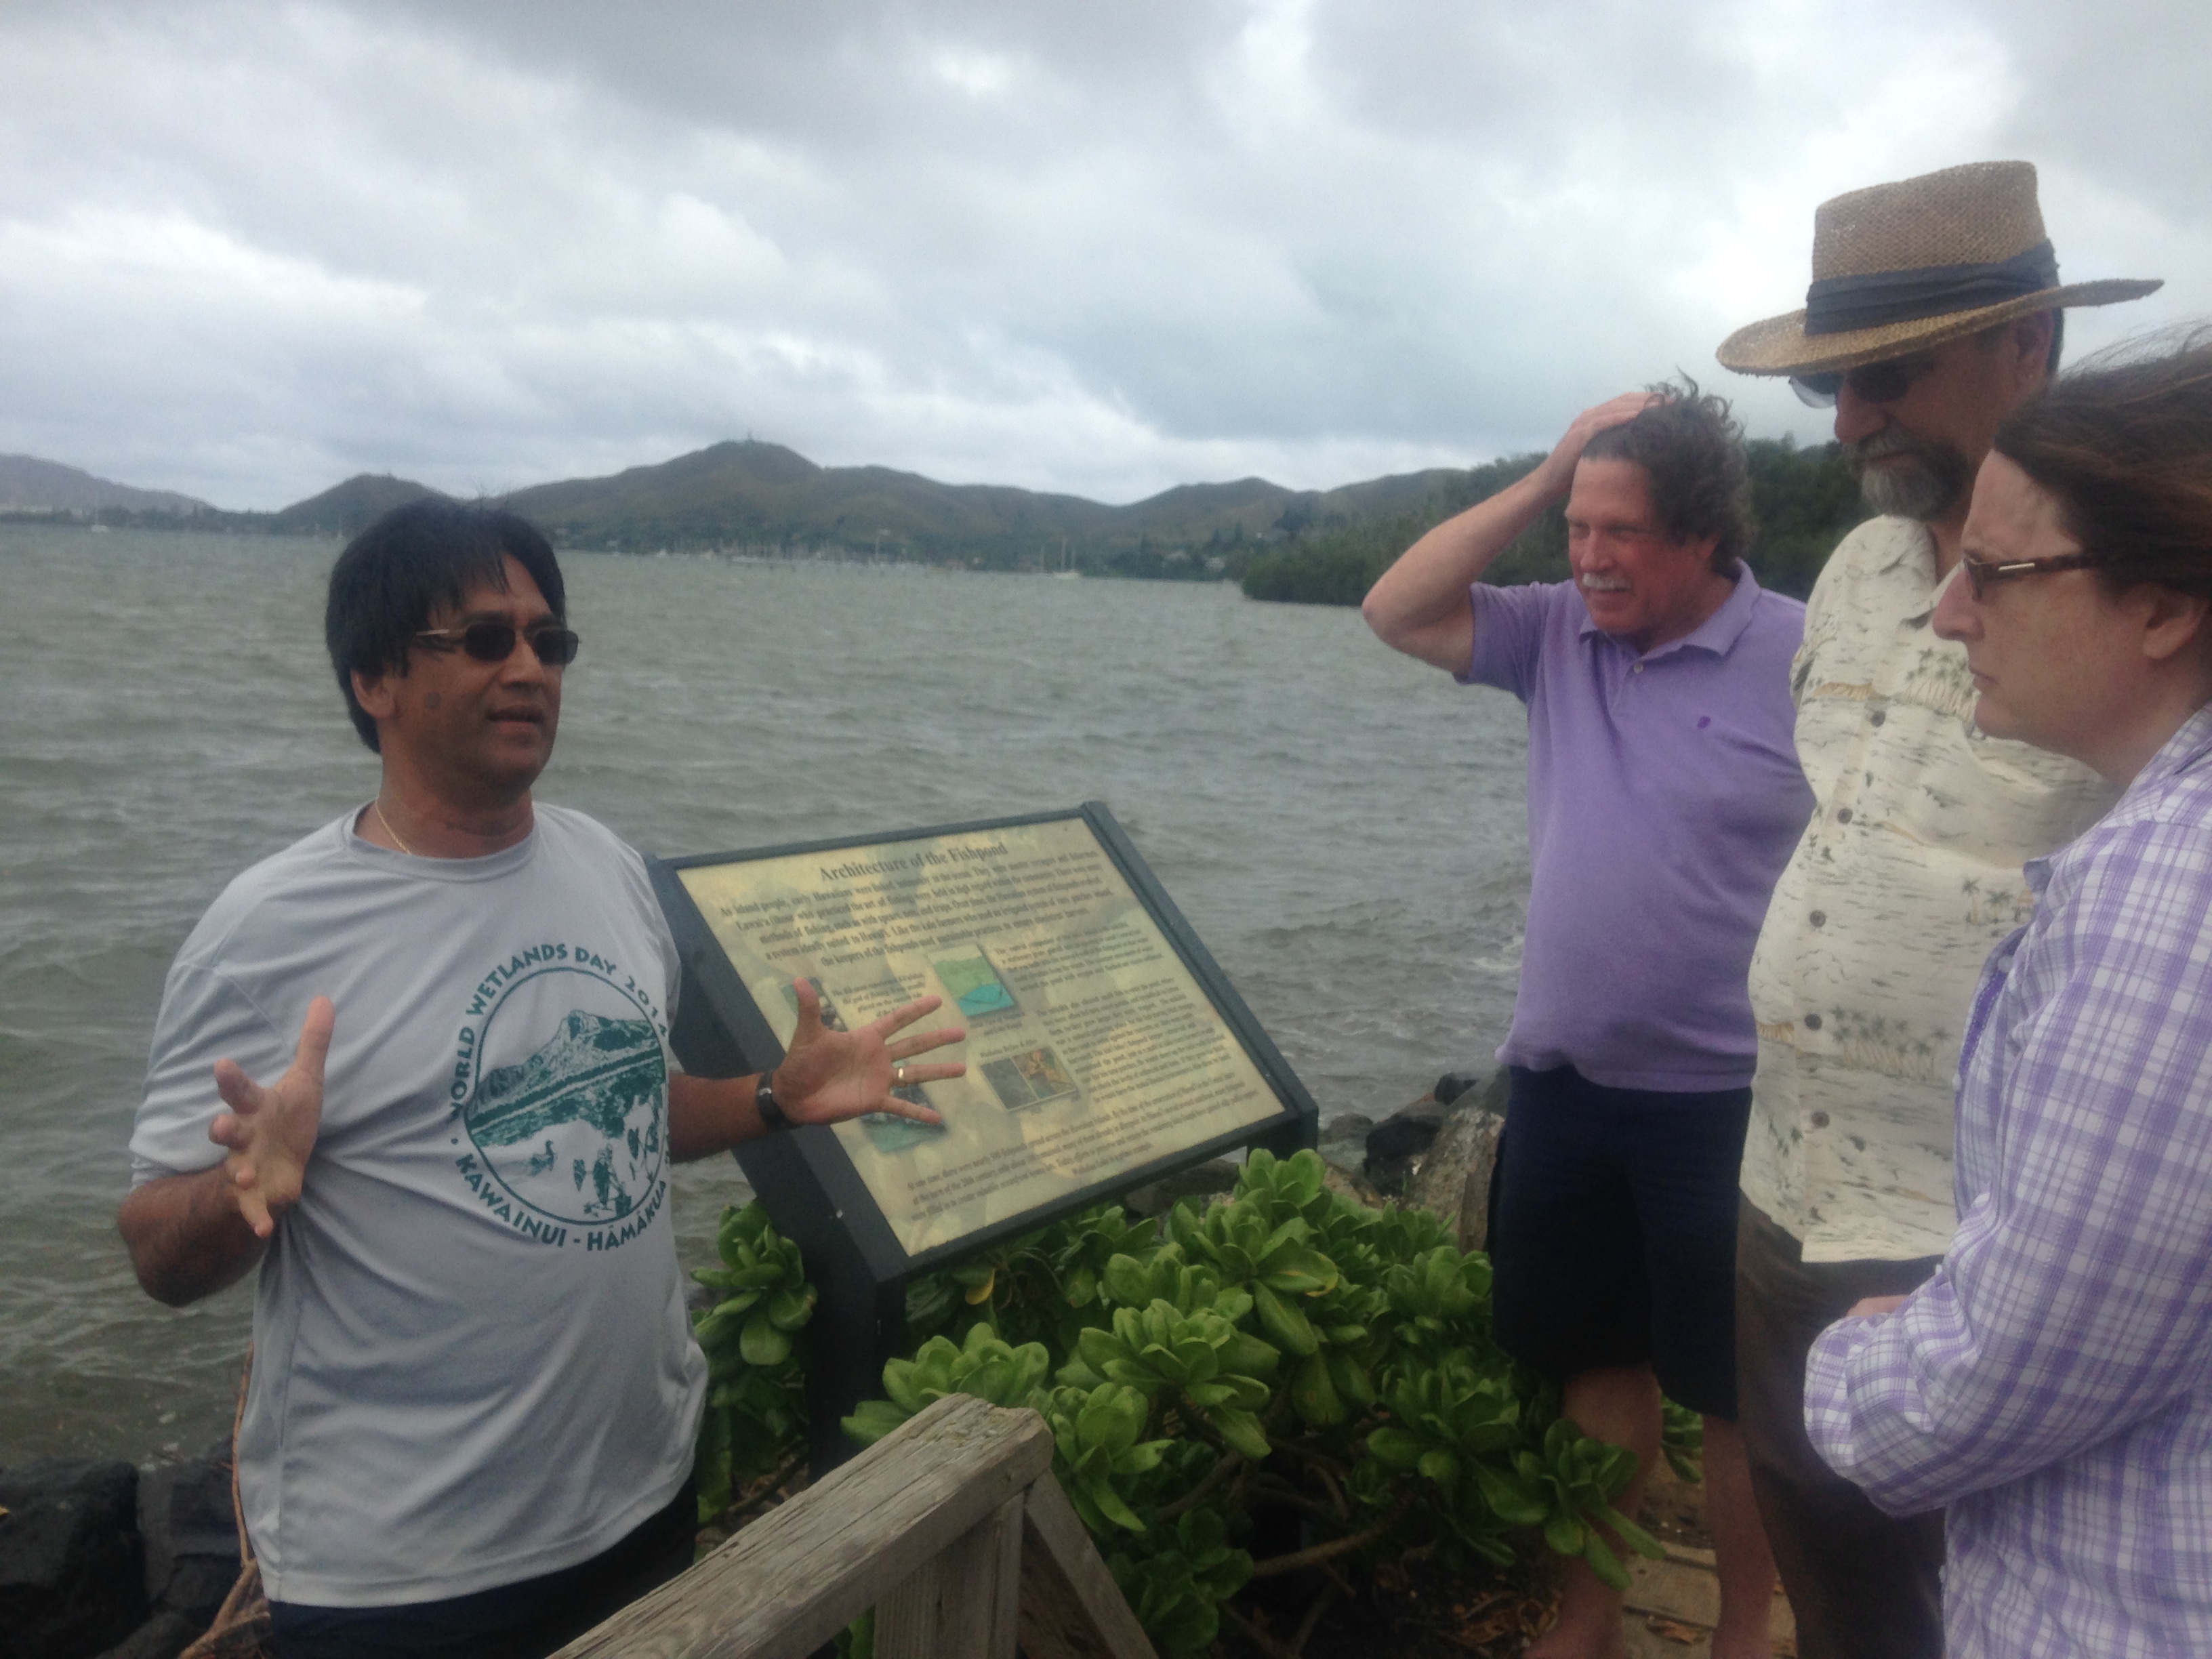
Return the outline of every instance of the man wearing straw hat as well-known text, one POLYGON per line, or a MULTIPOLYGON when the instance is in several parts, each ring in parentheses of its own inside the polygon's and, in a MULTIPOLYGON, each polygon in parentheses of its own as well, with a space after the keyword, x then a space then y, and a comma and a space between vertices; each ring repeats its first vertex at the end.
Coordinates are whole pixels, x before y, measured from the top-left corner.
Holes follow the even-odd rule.
POLYGON ((2069 840, 2100 816, 2111 793, 2087 768, 1974 730, 1974 691, 1962 647, 1934 636, 1929 618, 1958 563, 1972 482, 2002 418, 2045 386, 2059 353, 2063 307, 2110 304, 2149 294, 2157 281, 2062 283, 2037 202, 2035 169, 2018 161, 1974 164, 1844 194, 1818 209, 1806 308, 1741 329, 1719 348, 1720 362, 1743 374, 1788 375, 1805 402, 1836 409, 1835 434, 1860 470, 1863 496, 1877 514, 1840 544, 1814 586, 1791 676, 1798 753, 1819 805, 1774 893, 1750 970, 1759 1056, 1741 1180, 1736 1308, 1740 1413, 1758 1504, 1796 1620, 1801 1655, 1940 1655, 1942 1516, 1890 1520, 1818 1458, 1803 1427, 1803 1376, 1812 1340, 1862 1297, 1908 1292, 1934 1269, 1955 1228, 1951 1164, 1954 1070, 1982 959, 2033 906, 2021 866, 2069 840))

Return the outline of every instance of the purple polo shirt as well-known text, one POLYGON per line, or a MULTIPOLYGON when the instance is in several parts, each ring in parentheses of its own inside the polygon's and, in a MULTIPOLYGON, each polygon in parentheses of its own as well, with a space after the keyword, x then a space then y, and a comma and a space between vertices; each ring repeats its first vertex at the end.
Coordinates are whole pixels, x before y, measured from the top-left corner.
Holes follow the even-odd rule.
POLYGON ((1814 805, 1796 756, 1789 668, 1802 637, 1804 605, 1760 589, 1745 568, 1728 600, 1693 633, 1643 654, 1595 628, 1573 584, 1474 587, 1475 645, 1462 681, 1512 690, 1528 708, 1528 801, 1533 887, 1513 1025, 1498 1059, 1538 1070, 1569 1064, 1602 1086, 1696 1092, 1748 1085, 1755 1071, 1756 1040, 1747 974, 1770 896, 1814 805))

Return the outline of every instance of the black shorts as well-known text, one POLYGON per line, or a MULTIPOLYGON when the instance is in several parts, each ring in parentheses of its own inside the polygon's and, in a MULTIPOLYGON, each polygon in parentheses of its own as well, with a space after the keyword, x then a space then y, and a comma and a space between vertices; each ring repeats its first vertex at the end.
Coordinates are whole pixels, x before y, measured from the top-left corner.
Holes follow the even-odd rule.
POLYGON ((1498 1203, 1492 1230, 1494 1336, 1510 1355, 1557 1382, 1589 1370, 1650 1364, 1667 1395, 1698 1413, 1733 1421, 1736 1414, 1734 1340, 1735 1255, 1739 1173, 1750 1104, 1750 1089, 1685 1093, 1607 1088, 1588 1081, 1571 1066, 1540 1072, 1513 1066, 1498 1203))
POLYGON ((271 1648, 279 1659, 542 1659, 690 1567, 698 1528, 696 1486, 689 1478, 674 1500, 601 1554, 554 1573, 456 1598, 382 1607, 339 1608, 272 1602, 271 1648))

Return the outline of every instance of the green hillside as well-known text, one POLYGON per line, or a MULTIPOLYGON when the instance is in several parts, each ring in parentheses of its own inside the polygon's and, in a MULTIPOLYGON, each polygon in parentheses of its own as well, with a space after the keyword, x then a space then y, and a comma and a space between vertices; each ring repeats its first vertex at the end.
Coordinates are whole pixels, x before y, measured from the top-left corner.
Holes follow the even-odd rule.
POLYGON ((726 442, 665 462, 602 477, 538 486, 504 497, 504 503, 543 526, 563 545, 627 550, 723 548, 791 552, 821 550, 967 562, 992 568, 1077 568, 1099 574, 1222 574, 1266 539, 1295 535, 1310 525, 1343 522, 1422 501, 1454 474, 1440 471, 1375 480, 1328 492, 1295 491, 1260 478, 1180 486, 1125 507, 1003 486, 948 484, 885 467, 823 467, 782 447, 750 440, 726 442))
POLYGON ((1061 537, 1101 542, 1111 509, 1079 498, 988 486, 955 486, 883 467, 824 468, 781 446, 747 441, 720 443, 659 465, 633 468, 609 477, 574 480, 530 488, 505 497, 503 503, 538 524, 563 545, 623 550, 826 547, 928 558, 977 557, 988 563, 1017 562, 1023 552, 1059 554, 1061 537))
MULTIPOLYGON (((388 475, 362 474, 267 517, 266 529, 273 534, 325 535, 350 538, 386 511, 416 499, 439 494, 429 487, 388 475)), ((232 515, 242 518, 262 515, 232 515)))

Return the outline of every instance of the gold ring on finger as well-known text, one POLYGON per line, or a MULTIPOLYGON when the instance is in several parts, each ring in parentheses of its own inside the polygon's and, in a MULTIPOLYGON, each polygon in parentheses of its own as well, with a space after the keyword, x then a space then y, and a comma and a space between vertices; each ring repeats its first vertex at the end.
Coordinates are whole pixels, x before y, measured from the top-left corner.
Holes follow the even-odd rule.
POLYGON ((906 1069, 903 1064, 893 1066, 893 1076, 894 1086, 904 1087, 906 1079, 906 1069))

